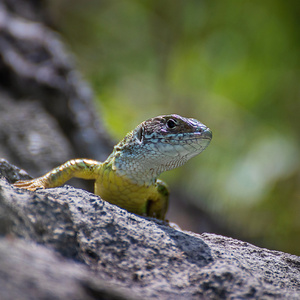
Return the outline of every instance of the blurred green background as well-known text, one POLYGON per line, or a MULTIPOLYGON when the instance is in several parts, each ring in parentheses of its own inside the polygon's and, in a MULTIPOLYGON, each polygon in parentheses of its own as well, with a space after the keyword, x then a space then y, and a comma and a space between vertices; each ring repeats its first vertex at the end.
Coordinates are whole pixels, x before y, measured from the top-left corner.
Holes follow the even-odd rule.
POLYGON ((253 242, 257 245, 300 255, 300 166, 299 162, 300 134, 300 2, 276 0, 256 1, 229 0, 225 1, 177 0, 154 1, 122 0, 54 0, 49 2, 52 21, 67 42, 70 49, 74 54, 78 67, 90 83, 101 106, 101 113, 113 137, 117 140, 143 120, 161 114, 177 113, 185 116, 197 118, 213 130, 213 140, 207 150, 184 166, 162 176, 169 184, 171 189, 181 187, 193 204, 206 211, 216 219, 222 219, 223 224, 245 240, 253 242))

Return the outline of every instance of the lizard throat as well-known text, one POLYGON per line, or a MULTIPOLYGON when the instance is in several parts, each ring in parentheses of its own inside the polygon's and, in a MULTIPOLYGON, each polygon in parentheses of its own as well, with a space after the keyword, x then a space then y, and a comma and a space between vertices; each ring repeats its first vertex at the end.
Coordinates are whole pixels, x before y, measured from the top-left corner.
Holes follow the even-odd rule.
POLYGON ((115 170, 116 174, 120 176, 128 179, 135 184, 140 185, 152 185, 156 181, 158 176, 162 173, 169 170, 176 168, 184 164, 187 160, 184 156, 170 161, 165 161, 167 160, 161 161, 159 158, 157 161, 153 160, 151 161, 143 160, 131 159, 127 157, 126 159, 122 159, 122 157, 115 157, 113 164, 113 170, 115 170))

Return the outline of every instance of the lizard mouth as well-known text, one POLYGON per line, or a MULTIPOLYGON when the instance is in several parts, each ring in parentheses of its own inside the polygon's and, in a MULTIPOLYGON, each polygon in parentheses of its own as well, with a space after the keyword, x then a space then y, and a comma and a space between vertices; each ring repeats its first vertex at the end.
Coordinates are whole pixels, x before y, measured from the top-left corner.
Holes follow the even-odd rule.
POLYGON ((197 139, 202 139, 211 140, 212 138, 212 132, 209 128, 205 127, 206 128, 200 127, 198 132, 197 130, 194 134, 195 135, 197 139))

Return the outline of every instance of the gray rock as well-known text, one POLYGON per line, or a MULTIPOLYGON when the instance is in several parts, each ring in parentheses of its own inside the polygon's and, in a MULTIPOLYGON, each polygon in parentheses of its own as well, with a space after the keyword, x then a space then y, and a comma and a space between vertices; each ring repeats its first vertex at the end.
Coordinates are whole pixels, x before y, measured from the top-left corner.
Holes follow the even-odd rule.
POLYGON ((0 238, 0 263, 1 267, 0 284, 0 296, 1 300, 13 300, 52 299, 59 299, 63 300, 67 299, 78 300, 107 299, 121 300, 130 299, 138 299, 129 291, 113 286, 107 282, 100 279, 96 278, 91 273, 84 265, 66 260, 57 253, 39 245, 23 240, 9 237, 3 238, 0 238))
MULTIPOLYGON (((0 2, 0 145, 0 156, 27 170, 31 176, 38 176, 72 158, 83 157, 104 160, 112 150, 112 143, 97 113, 93 100, 93 94, 87 83, 83 80, 76 69, 72 56, 65 48, 58 34, 45 25, 46 14, 41 1, 6 0, 0 2)), ((73 181, 72 184, 92 190, 90 183, 73 181)))
MULTIPOLYGON (((24 298, 34 295, 47 295, 49 288, 52 293, 50 299, 62 299, 67 291, 71 295, 78 295, 78 299, 83 299, 78 290, 82 290, 82 282, 89 282, 89 292, 98 286, 93 280, 99 281, 106 289, 106 293, 112 292, 110 297, 114 297, 116 290, 127 299, 135 298, 140 299, 227 299, 273 299, 277 298, 300 299, 300 258, 289 254, 259 248, 248 243, 213 234, 197 234, 172 228, 163 222, 138 216, 101 200, 98 196, 85 191, 68 186, 31 192, 14 188, 4 177, 0 181, 0 219, 2 240, 0 250, 0 258, 6 262, 0 264, 1 299, 8 295, 18 300, 18 296, 12 293, 11 280, 17 286, 21 286, 24 298), (18 270, 9 276, 5 270, 18 270), (25 270, 18 278, 17 274, 20 269, 25 270), (60 284, 54 284, 57 277, 60 284), (39 282, 34 284, 37 277, 39 282)), ((18 178, 18 170, 8 164, 1 163, 0 169, 3 174, 8 174, 7 169, 16 170, 9 175, 18 178)), ((98 294, 90 292, 90 298, 98 294)))
POLYGON ((7 95, 0 92, 0 157, 5 157, 7 160, 12 161, 21 166, 33 175, 37 176, 47 172, 49 170, 75 156, 75 154, 70 144, 61 132, 58 124, 55 119, 45 112, 40 102, 36 101, 15 101, 7 95))
POLYGON ((37 171, 43 172, 43 164, 39 170, 31 161, 37 153, 48 152, 44 157, 44 164, 48 163, 53 167, 57 165, 57 159, 63 164, 65 157, 63 153, 78 157, 83 156, 100 160, 105 159, 112 149, 112 143, 98 116, 93 100, 93 94, 91 90, 75 68, 75 63, 61 41, 59 35, 43 24, 24 18, 24 16, 34 16, 43 6, 36 1, 7 0, 0 2, 0 119, 7 118, 1 124, 0 139, 2 148, 0 154, 4 153, 6 158, 31 171, 37 171), (7 143, 7 136, 12 130, 11 140, 7 143), (17 14, 21 11, 28 12, 21 16, 17 14), (44 138, 48 129, 48 141, 44 138))

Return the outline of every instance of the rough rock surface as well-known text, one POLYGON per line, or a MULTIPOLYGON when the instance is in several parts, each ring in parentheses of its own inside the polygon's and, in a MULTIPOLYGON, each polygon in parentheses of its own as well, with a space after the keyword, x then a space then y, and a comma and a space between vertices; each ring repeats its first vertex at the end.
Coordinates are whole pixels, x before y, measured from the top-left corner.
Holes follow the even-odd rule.
POLYGON ((20 299, 24 300, 41 299, 84 299, 88 300, 97 299, 112 299, 116 300, 137 299, 133 294, 121 288, 116 289, 111 284, 96 277, 83 265, 78 263, 68 261, 55 252, 44 247, 24 240, 9 237, 3 238, 0 238, 0 263, 1 267, 0 284, 1 288, 0 292, 0 296, 2 300, 20 299))
MULTIPOLYGON (((76 70, 71 56, 66 50, 58 35, 43 24, 37 22, 33 16, 41 12, 42 1, 5 0, 0 2, 0 157, 4 157, 24 168, 34 176, 40 175, 68 159, 83 156, 100 160, 105 159, 112 149, 112 144, 101 122, 99 121, 96 108, 94 107, 92 91, 82 79, 76 70), (31 16, 35 21, 24 18, 31 16)), ((43 16, 42 12, 39 16, 43 16)))
MULTIPOLYGON (((140 217, 101 200, 98 196, 85 191, 68 186, 31 192, 14 188, 3 176, 0 181, 0 232, 2 237, 0 244, 0 299, 30 299, 34 298, 61 299, 144 299, 227 299, 272 299, 277 298, 300 299, 300 257, 276 251, 259 248, 250 244, 229 238, 212 234, 204 234, 200 235, 171 228, 162 222, 140 217)), ((6 161, 1 161, 0 166, 1 173, 6 175, 11 182, 25 175, 6 161)))

